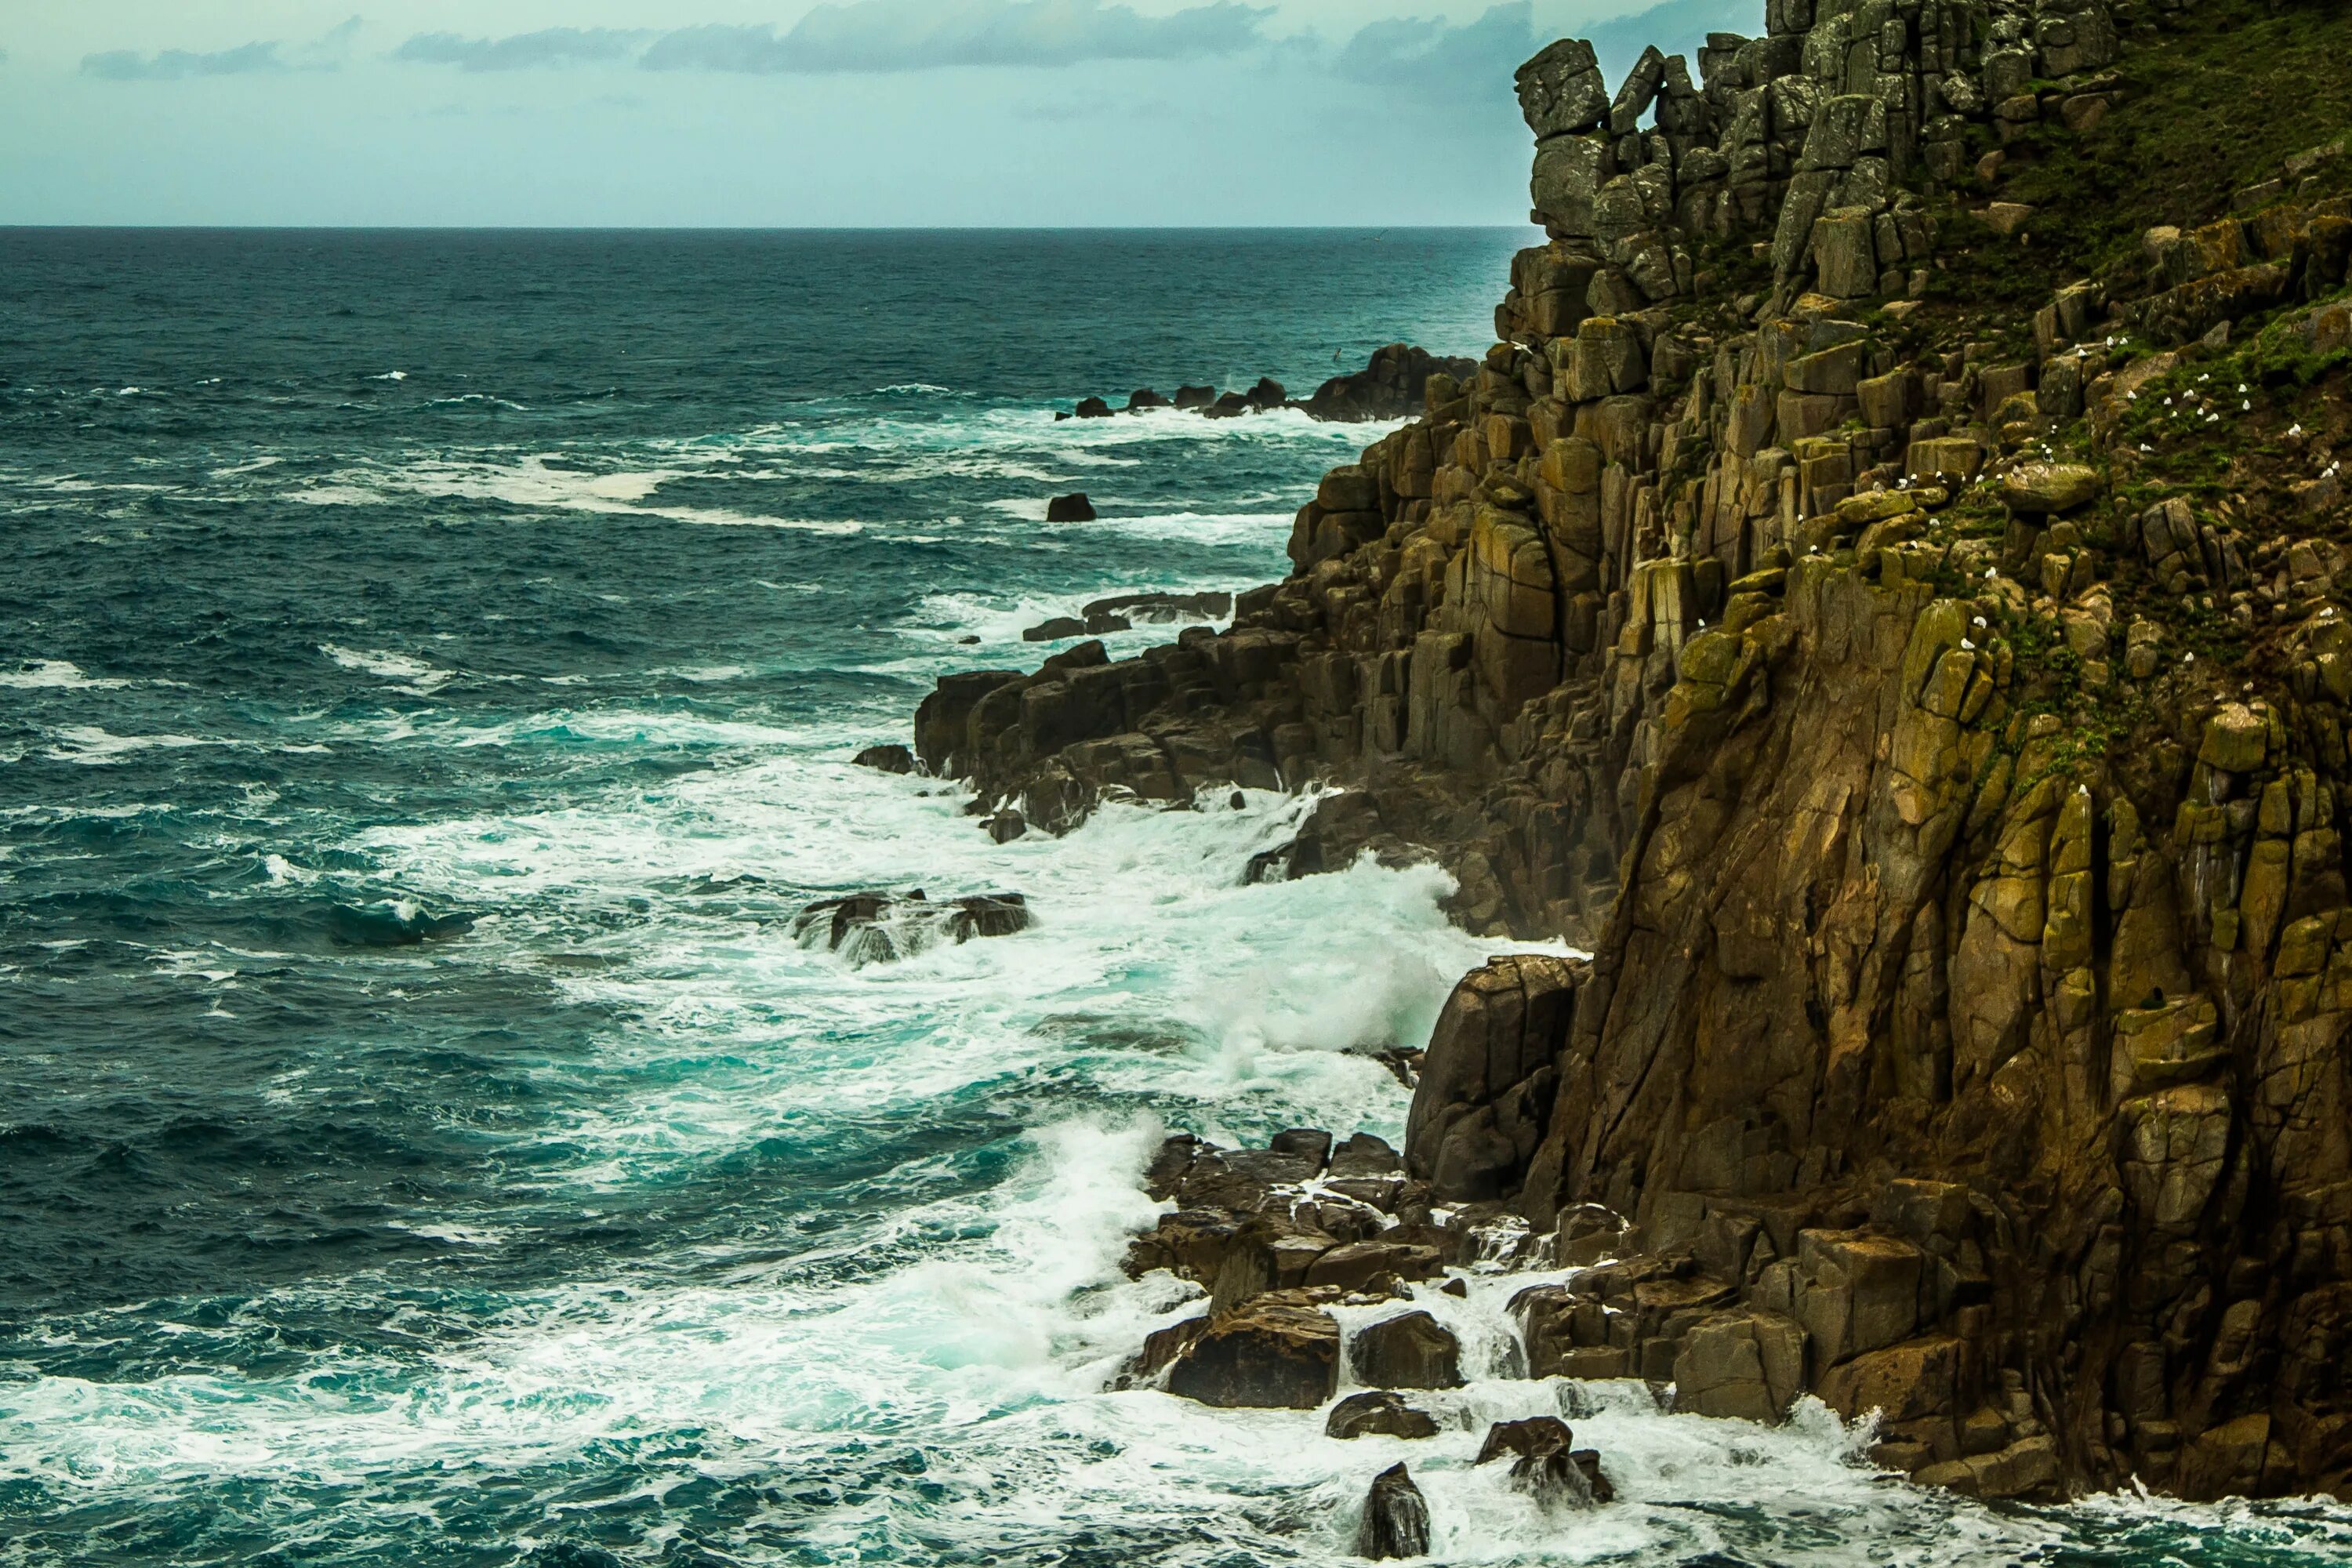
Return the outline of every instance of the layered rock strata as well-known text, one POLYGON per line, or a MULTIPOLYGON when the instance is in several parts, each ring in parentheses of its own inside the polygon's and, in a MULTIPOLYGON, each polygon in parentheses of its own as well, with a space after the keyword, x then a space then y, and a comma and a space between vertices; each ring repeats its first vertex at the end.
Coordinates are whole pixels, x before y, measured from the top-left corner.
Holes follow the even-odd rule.
MULTIPOLYGON (((1850 1414, 1878 1410, 1886 1463, 1989 1496, 2142 1482, 2191 1497, 2347 1489, 2352 1469, 2352 926, 2340 819, 2352 706, 2352 528, 2343 457, 2352 450, 2352 166, 2343 119, 2246 122, 2231 144, 2268 147, 2214 203, 2145 211, 2144 233, 2112 245, 2113 212, 2068 212, 2058 175, 2163 195, 2168 180, 2116 167, 2115 148, 2149 149, 2219 30, 2268 29, 2321 60, 2352 58, 2352 18, 2316 4, 2112 6, 2104 0, 1774 0, 1764 38, 1711 37, 1697 67, 1652 52, 1612 94, 1580 43, 1554 45, 1518 73, 1545 243, 1518 256, 1493 347, 1472 376, 1431 376, 1422 414, 1326 477, 1294 526, 1289 578, 1239 597, 1234 625, 1114 663, 1098 646, 941 682, 916 725, 921 761, 1059 827, 1111 795, 1180 803, 1205 785, 1338 784, 1297 875, 1374 847, 1425 846, 1457 874, 1456 916, 1475 930, 1570 936, 1591 963, 1512 959, 1467 980, 1430 1045, 1404 1157, 1433 1202, 1505 1206, 1573 1261, 1615 1260, 1522 1302, 1530 1360, 1548 1374, 1668 1380, 1685 1409, 1773 1420, 1807 1392, 1850 1414)), ((1360 1237, 1402 1279, 1414 1237, 1360 1237)))

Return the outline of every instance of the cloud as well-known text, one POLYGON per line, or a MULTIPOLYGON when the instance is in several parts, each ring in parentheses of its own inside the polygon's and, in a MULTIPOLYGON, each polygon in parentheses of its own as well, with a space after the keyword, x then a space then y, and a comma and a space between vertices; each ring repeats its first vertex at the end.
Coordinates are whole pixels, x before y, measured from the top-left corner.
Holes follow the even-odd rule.
POLYGON ((1529 0, 1495 5, 1474 21, 1458 26, 1426 18, 1389 18, 1364 26, 1340 47, 1330 63, 1339 76, 1370 85, 1402 88, 1440 98, 1507 80, 1518 66, 1540 47, 1529 0))
POLYGON ((191 78, 283 72, 290 68, 278 53, 279 46, 274 42, 253 42, 231 49, 205 53, 171 49, 143 56, 128 49, 85 55, 79 69, 86 75, 119 81, 177 80, 191 78))
MULTIPOLYGON (((1352 81, 1441 100, 1484 99, 1510 83, 1517 66, 1561 34, 1539 24, 1531 0, 1493 5, 1475 20, 1458 26, 1429 18, 1390 18, 1366 25, 1329 55, 1332 72, 1352 81)), ((1665 0, 1649 8, 1573 29, 1591 42, 1612 87, 1651 43, 1668 53, 1692 54, 1709 30, 1744 30, 1760 26, 1760 7, 1748 0, 1665 0)))
POLYGON ((298 46, 291 62, 280 52, 284 46, 275 41, 259 41, 210 53, 171 48, 145 56, 131 50, 115 50, 84 56, 80 67, 82 74, 115 81, 168 81, 206 77, 275 74, 296 70, 313 71, 339 69, 364 21, 355 15, 309 43, 298 46))
POLYGON ((635 31, 562 26, 499 38, 467 38, 446 31, 413 36, 393 51, 391 58, 406 62, 454 66, 471 72, 511 70, 542 67, 613 61, 628 58, 649 35, 635 31))
POLYGON ((1102 0, 856 0, 850 4, 823 4, 790 27, 710 25, 681 28, 658 38, 639 62, 647 69, 697 69, 761 74, 891 72, 962 66, 1055 66, 1108 59, 1167 60, 1233 54, 1262 43, 1261 27, 1272 8, 1216 0, 1154 18, 1102 0))
POLYGON ((352 43, 364 25, 362 16, 353 16, 328 31, 300 51, 301 62, 306 68, 334 68, 349 58, 352 43))

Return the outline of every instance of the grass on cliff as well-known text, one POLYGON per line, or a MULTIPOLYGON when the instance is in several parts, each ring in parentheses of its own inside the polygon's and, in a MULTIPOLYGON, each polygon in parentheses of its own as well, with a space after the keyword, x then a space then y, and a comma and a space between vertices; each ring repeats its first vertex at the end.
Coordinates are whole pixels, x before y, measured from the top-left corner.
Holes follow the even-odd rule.
MULTIPOLYGON (((2168 31, 2146 30, 2132 38, 2115 72, 2126 96, 2097 128, 2081 136, 2046 121, 2007 146, 2010 163, 1992 195, 2036 206, 2029 248, 1999 240, 1973 216, 1952 213, 1953 239, 1976 229, 1968 266, 1951 269, 1945 285, 1958 303, 2037 307, 2062 283, 2137 267, 2141 235, 2160 224, 2193 226, 2226 216, 2234 193, 2278 175, 2284 158, 2316 146, 2352 127, 2352 10, 2340 0, 2286 0, 2274 10, 2257 0, 2210 0, 2168 31)), ((2327 190, 2352 186, 2352 159, 2337 159, 2321 177, 2327 190)), ((1988 131, 1979 152, 1997 146, 1988 131)))

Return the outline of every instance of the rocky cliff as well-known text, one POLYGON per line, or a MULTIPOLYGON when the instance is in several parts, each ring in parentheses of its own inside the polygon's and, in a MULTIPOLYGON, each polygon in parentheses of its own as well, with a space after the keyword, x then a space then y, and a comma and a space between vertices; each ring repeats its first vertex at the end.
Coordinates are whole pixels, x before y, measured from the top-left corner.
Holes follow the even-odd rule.
POLYGON ((984 671, 944 680, 917 721, 921 759, 1055 827, 1113 792, 1172 803, 1210 784, 1340 784, 1291 856, 1297 873, 1370 847, 1444 858, 1472 929, 1571 937, 1590 963, 1512 961, 1465 981, 1429 1048, 1404 1158, 1432 1204, 1507 1204, 1569 1257, 1617 1260, 1521 1302, 1533 1371, 1672 1380, 1681 1408, 1775 1420, 1801 1391, 1881 1418, 1881 1458, 1929 1480, 2001 1496, 2142 1480, 2189 1496, 2346 1489, 2352 1480, 2352 933, 2340 823, 2351 715, 2352 363, 2352 15, 2294 0, 1772 0, 1765 37, 1711 36, 1696 64, 1649 52, 1612 94, 1584 44, 1556 43, 1517 73, 1544 244, 1521 252, 1476 374, 1429 379, 1423 413, 1328 476, 1295 523, 1289 578, 1241 597, 1234 624, 1118 663, 1087 643, 1031 673, 984 671))

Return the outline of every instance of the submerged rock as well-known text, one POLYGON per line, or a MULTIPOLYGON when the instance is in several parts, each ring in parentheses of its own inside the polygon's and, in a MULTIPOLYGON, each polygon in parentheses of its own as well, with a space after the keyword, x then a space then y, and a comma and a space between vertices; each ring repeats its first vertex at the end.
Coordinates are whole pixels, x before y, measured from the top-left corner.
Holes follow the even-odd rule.
POLYGON ((1425 1499, 1410 1476, 1407 1466, 1401 1462, 1380 1475, 1372 1482, 1364 1509, 1356 1545, 1357 1555, 1377 1561, 1427 1555, 1430 1544, 1430 1521, 1425 1499))
POLYGON ((329 904, 323 920, 330 938, 338 944, 354 946, 404 946, 462 935, 471 929, 478 917, 472 914, 433 915, 402 902, 385 901, 361 907, 329 904))
POLYGON ((1433 1416, 1407 1405, 1399 1394, 1382 1389, 1351 1394, 1335 1405, 1326 1423, 1326 1436, 1347 1440, 1370 1436, 1384 1436, 1408 1439, 1433 1437, 1440 1429, 1433 1416))
POLYGON ((1107 597, 1087 604, 1081 613, 1090 620, 1098 616, 1116 616, 1132 622, 1165 623, 1213 620, 1224 617, 1232 613, 1234 595, 1228 592, 1206 591, 1198 593, 1149 592, 1107 597))
POLYGON ((978 938, 1007 935, 1025 929, 1033 921, 1023 894, 997 893, 933 901, 919 889, 904 895, 870 891, 815 901, 793 918, 791 933, 804 946, 823 945, 857 966, 909 956, 942 943, 959 944, 978 938))

